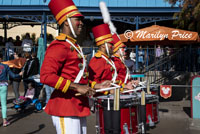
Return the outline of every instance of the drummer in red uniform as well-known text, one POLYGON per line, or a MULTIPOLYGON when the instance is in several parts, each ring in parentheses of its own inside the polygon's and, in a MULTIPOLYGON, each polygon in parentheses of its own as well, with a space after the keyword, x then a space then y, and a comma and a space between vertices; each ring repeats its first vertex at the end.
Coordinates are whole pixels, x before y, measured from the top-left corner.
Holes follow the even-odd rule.
MULTIPOLYGON (((50 99, 47 104, 45 110, 46 113, 52 116, 53 123, 56 128, 57 134, 87 134, 86 127, 86 116, 90 116, 90 112, 88 100, 88 95, 94 95, 95 90, 88 86, 88 73, 85 68, 86 66, 86 61, 83 54, 82 50, 77 43, 76 38, 80 33, 84 24, 82 22, 83 16, 77 9, 72 0, 51 0, 48 6, 52 12, 59 24, 61 28, 62 33, 50 44, 46 51, 44 60, 41 69, 40 78, 40 82, 55 88, 52 94, 50 99), (81 96, 76 96, 77 93, 81 94, 81 96)), ((96 88, 106 85, 102 84, 96 85, 96 88)))
MULTIPOLYGON (((88 68, 89 74, 89 78, 91 86, 92 87, 93 87, 98 83, 100 83, 106 80, 111 80, 114 82, 115 82, 117 75, 116 68, 113 61, 111 59, 113 43, 112 41, 113 41, 112 35, 109 28, 108 24, 102 24, 93 28, 92 31, 95 39, 96 45, 97 45, 99 49, 95 55, 90 61, 88 68)), ((105 92, 106 95, 109 92, 105 92)))
POLYGON ((120 85, 124 88, 121 89, 133 89, 133 88, 132 84, 136 84, 137 86, 138 82, 139 81, 134 81, 130 79, 130 74, 129 70, 126 66, 124 62, 124 58, 123 58, 125 54, 125 47, 126 47, 122 42, 117 35, 118 34, 113 34, 115 35, 112 35, 114 45, 113 50, 113 52, 112 59, 115 64, 117 71, 117 76, 116 80, 119 81, 120 81, 120 85))

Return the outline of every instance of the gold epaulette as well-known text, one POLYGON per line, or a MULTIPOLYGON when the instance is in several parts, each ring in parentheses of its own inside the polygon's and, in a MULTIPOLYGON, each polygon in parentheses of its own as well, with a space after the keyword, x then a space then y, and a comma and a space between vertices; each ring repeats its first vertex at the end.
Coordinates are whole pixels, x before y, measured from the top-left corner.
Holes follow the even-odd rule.
POLYGON ((55 38, 60 41, 65 41, 67 37, 67 35, 62 33, 60 35, 55 38))
POLYGON ((97 52, 95 55, 95 57, 99 58, 103 56, 102 55, 100 52, 97 52))
POLYGON ((63 33, 59 33, 61 34, 55 38, 60 41, 65 41, 67 39, 73 43, 74 44, 76 44, 77 41, 73 38, 63 33))
POLYGON ((101 51, 99 49, 95 55, 95 57, 99 58, 103 57, 101 56, 103 55, 108 58, 108 56, 104 53, 101 51))

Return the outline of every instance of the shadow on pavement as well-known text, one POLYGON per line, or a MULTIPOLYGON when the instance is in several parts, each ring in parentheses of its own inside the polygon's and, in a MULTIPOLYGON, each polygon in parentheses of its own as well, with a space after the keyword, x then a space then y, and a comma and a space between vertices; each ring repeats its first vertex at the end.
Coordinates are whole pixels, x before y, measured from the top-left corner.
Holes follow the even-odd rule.
POLYGON ((38 130, 37 130, 34 131, 26 134, 36 134, 37 133, 44 128, 45 128, 45 125, 44 124, 40 124, 38 130))
POLYGON ((183 110, 188 116, 189 117, 191 118, 191 107, 183 107, 183 110))
POLYGON ((164 112, 169 112, 169 110, 167 109, 159 109, 159 111, 164 112))

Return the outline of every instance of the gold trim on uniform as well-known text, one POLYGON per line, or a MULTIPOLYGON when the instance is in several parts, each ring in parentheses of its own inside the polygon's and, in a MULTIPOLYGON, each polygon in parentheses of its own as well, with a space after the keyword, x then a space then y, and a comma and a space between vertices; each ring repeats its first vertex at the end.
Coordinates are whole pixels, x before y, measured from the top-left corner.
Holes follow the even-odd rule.
POLYGON ((120 91, 123 91, 124 89, 125 84, 123 82, 121 85, 120 91))
POLYGON ((106 34, 108 35, 104 35, 97 38, 94 40, 97 42, 110 37, 111 39, 112 37, 112 35, 110 34, 106 34))
POLYGON ((64 14, 71 11, 76 9, 77 10, 78 10, 76 6, 74 5, 67 7, 63 9, 57 14, 55 18, 57 19, 55 20, 59 20, 60 17, 64 14))
POLYGON ((91 84, 91 88, 94 88, 95 84, 96 86, 96 81, 93 81, 91 84))
POLYGON ((60 122, 61 134, 65 134, 65 126, 64 117, 60 117, 60 122))
POLYGON ((64 93, 66 93, 68 90, 71 83, 70 79, 69 81, 68 79, 62 91, 64 93))
POLYGON ((109 38, 105 40, 103 40, 101 41, 96 43, 97 46, 101 45, 107 42, 113 41, 113 38, 109 38))
POLYGON ((106 95, 110 92, 106 91, 105 90, 104 95, 106 95))
POLYGON ((67 39, 68 39, 74 44, 76 44, 77 40, 72 37, 67 35, 67 39))
POLYGON ((65 78, 60 77, 59 78, 55 86, 55 89, 59 89, 61 84, 62 84, 62 83, 64 79, 65 78))
POLYGON ((67 13, 67 17, 71 17, 77 14, 82 14, 77 10, 72 12, 68 14, 67 13))
POLYGON ((102 57, 103 54, 106 58, 110 57, 101 51, 99 49, 95 55, 95 57, 99 58, 102 57))
POLYGON ((78 11, 74 11, 70 13, 66 15, 65 15, 59 20, 58 21, 59 25, 61 25, 66 19, 72 17, 70 16, 75 16, 77 14, 82 14, 78 11))
POLYGON ((114 47, 113 52, 119 51, 118 50, 119 48, 123 46, 122 42, 120 41, 118 41, 115 45, 114 43, 114 47))

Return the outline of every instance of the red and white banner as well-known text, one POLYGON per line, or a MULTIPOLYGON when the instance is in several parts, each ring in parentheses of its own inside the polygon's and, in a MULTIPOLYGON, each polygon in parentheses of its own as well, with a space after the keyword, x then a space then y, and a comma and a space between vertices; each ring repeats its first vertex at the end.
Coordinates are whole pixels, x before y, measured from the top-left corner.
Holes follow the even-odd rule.
POLYGON ((172 93, 172 86, 170 85, 160 85, 160 96, 166 99, 170 97, 171 97, 172 93))

